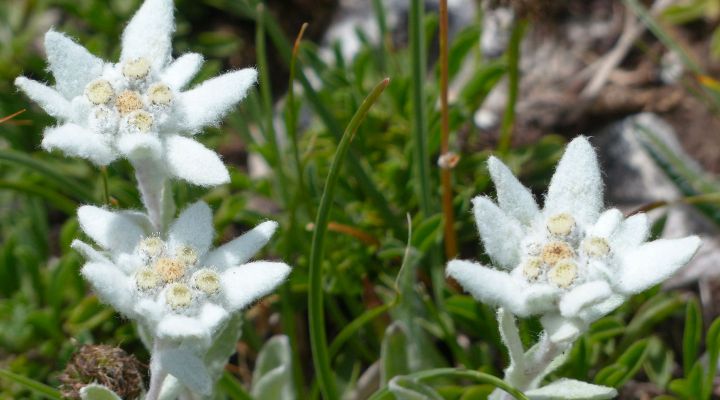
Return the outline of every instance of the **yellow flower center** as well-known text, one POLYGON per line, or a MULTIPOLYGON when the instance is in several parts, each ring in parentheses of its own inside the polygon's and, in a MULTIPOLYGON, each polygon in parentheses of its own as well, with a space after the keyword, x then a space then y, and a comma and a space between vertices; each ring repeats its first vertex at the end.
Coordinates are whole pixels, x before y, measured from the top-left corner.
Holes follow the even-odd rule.
POLYGON ((601 258, 609 254, 610 251, 610 247, 608 243, 604 238, 598 237, 591 237, 586 239, 583 243, 583 249, 589 256, 597 258, 601 258))
POLYGON ((566 236, 570 234, 575 226, 575 221, 573 217, 569 214, 565 213, 561 213, 550 217, 547 222, 547 228, 550 233, 557 236, 566 236))
POLYGON ((180 279, 185 275, 185 265, 175 259, 169 258, 161 258, 155 263, 154 268, 155 270, 160 276, 164 282, 172 282, 176 281, 180 279))
POLYGON ((220 282, 219 275, 215 272, 209 269, 202 269, 195 274, 194 281, 194 286, 198 289, 209 295, 217 293, 220 289, 220 282))
POLYGON ((158 83, 151 86, 148 90, 148 97, 151 103, 153 104, 166 106, 170 104, 173 98, 171 89, 167 85, 160 83, 158 83))
POLYGON ((129 124, 133 126, 143 133, 150 131, 152 127, 154 119, 151 114, 143 110, 139 110, 134 112, 130 115, 128 120, 129 124))
POLYGON ((547 243, 542 249, 541 252, 541 258, 543 262, 551 266, 552 266, 559 262, 560 260, 572 258, 575 255, 571 247, 567 243, 559 241, 547 243))
POLYGON ((168 287, 165 295, 167 304, 173 309, 176 309, 188 307, 192 301, 192 292, 190 288, 186 285, 181 283, 177 283, 168 287))
POLYGON ((98 79, 91 82, 86 86, 85 91, 86 96, 90 102, 96 105, 105 104, 109 102, 115 94, 113 89, 111 85, 107 80, 102 79, 98 79))
POLYGON ((115 106, 119 110, 120 114, 124 116, 134 111, 139 110, 143 108, 142 100, 138 92, 129 90, 126 90, 117 97, 115 106))
POLYGON ((145 267, 138 271, 136 275, 136 284, 140 290, 149 290, 155 288, 159 282, 159 278, 156 272, 152 268, 145 267))
POLYGON ((148 256, 153 257, 157 257, 162 253, 164 245, 163 241, 159 237, 155 236, 151 236, 146 238, 141 241, 139 245, 140 251, 148 256))
POLYGON ((540 275, 542 271, 542 260, 538 258, 534 257, 529 259, 524 263, 522 268, 523 276, 529 281, 533 281, 537 280, 540 275))
POLYGON ((197 261, 198 258, 197 253, 192 247, 188 246, 181 246, 178 250, 176 254, 176 259, 186 265, 194 265, 197 261))
POLYGON ((123 75, 129 79, 133 79, 137 80, 145 78, 148 74, 150 70, 150 65, 149 61, 145 58, 138 58, 127 62, 123 65, 122 70, 123 75))
POLYGON ((577 267, 575 263, 570 260, 563 260, 558 262, 555 266, 548 271, 548 280, 550 281, 559 287, 563 288, 567 288, 573 283, 577 276, 577 267))

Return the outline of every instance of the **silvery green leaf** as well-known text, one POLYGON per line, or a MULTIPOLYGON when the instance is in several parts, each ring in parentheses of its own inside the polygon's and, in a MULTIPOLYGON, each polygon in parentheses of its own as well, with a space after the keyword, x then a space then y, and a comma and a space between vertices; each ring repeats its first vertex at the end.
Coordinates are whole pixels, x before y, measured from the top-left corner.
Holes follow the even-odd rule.
POLYGON ((118 395, 108 388, 104 386, 99 384, 92 383, 80 389, 79 393, 82 400, 122 400, 118 395))
POLYGON ((281 335, 272 338, 264 345, 259 354, 253 375, 253 382, 251 392, 254 398, 259 400, 284 399, 294 399, 295 397, 292 374, 292 350, 287 336, 281 335))
POLYGON ((532 400, 549 400, 556 399, 579 400, 597 400, 615 398, 618 394, 614 388, 597 385, 570 379, 561 379, 538 389, 531 390, 524 393, 532 400))

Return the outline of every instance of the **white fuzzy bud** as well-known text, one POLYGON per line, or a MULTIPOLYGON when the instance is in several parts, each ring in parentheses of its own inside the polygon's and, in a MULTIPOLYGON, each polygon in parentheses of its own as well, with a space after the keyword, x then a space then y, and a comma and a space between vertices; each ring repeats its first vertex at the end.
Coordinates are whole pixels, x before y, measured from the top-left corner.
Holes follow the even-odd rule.
POLYGON ((150 65, 149 61, 145 58, 136 58, 138 59, 131 60, 125 63, 122 68, 122 72, 125 77, 129 79, 135 80, 139 80, 145 78, 148 74, 150 70, 150 65))
POLYGON ((542 260, 536 257, 534 257, 529 259, 524 262, 522 268, 523 276, 529 281, 534 281, 538 279, 542 272, 542 267, 543 265, 542 260))
POLYGON ((152 268, 144 267, 137 272, 135 277, 137 286, 140 290, 144 290, 144 291, 153 289, 158 286, 160 282, 160 278, 156 272, 152 268))
POLYGON ((155 236, 151 236, 145 238, 140 242, 139 247, 140 252, 149 257, 156 257, 162 254, 164 247, 164 243, 159 237, 155 236))
POLYGON ((173 99, 173 95, 171 89, 166 85, 162 83, 156 83, 148 88, 147 95, 149 100, 151 104, 156 105, 162 106, 166 106, 170 105, 173 99))
POLYGON ((190 246, 185 245, 178 248, 176 252, 176 259, 180 262, 188 266, 193 265, 197 262, 198 258, 197 252, 190 246))
POLYGON ((153 126, 154 120, 153 115, 143 110, 138 110, 131 113, 128 117, 128 124, 132 127, 143 133, 149 132, 153 126))
POLYGON ((180 280, 184 275, 186 271, 185 265, 177 260, 172 258, 161 258, 156 261, 153 267, 154 269, 159 275, 164 282, 174 282, 180 280))
POLYGON ((541 258, 544 263, 548 265, 552 266, 562 260, 572 258, 574 257, 574 253, 571 247, 567 243, 560 241, 555 241, 545 245, 541 251, 541 258))
POLYGON ((561 288, 569 288, 575 280, 577 276, 577 266, 572 260, 563 260, 558 262, 555 266, 548 271, 548 280, 561 288))
POLYGON ((559 236, 568 236, 573 230, 575 226, 575 220, 570 214, 566 213, 561 213, 552 216, 549 218, 546 225, 549 232, 554 235, 559 236))
POLYGON ((591 257, 597 258, 601 258, 607 256, 610 252, 610 247, 608 243, 604 238, 598 237, 588 237, 583 243, 582 247, 584 252, 591 257))
POLYGON ((143 103, 141 98, 138 92, 129 90, 126 90, 117 97, 115 105, 119 113, 124 116, 129 114, 134 111, 139 110, 143 108, 143 103))
POLYGON ((220 288, 220 278, 218 274, 214 271, 210 269, 206 268, 200 270, 194 274, 193 279, 193 284, 196 288, 209 295, 219 292, 220 288))
POLYGON ((175 310, 188 307, 191 303, 193 297, 191 289, 186 285, 181 283, 176 283, 169 286, 165 294, 166 301, 169 306, 175 310))
POLYGON ((113 89, 111 85, 107 80, 101 79, 97 79, 89 83, 88 83, 85 89, 85 94, 88 99, 91 103, 96 105, 105 104, 109 102, 115 94, 113 89))

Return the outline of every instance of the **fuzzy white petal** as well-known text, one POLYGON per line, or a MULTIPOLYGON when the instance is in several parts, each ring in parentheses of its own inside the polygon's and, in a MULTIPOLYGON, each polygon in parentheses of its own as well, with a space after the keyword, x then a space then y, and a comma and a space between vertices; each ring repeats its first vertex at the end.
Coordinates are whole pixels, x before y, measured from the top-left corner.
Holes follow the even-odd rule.
POLYGON ((91 262, 104 263, 112 263, 109 259, 88 244, 82 241, 75 239, 71 244, 71 248, 72 248, 82 255, 85 259, 91 262))
POLYGON ((583 320, 576 318, 567 318, 555 313, 549 313, 541 316, 541 323, 551 341, 555 343, 570 343, 578 338, 587 327, 583 320))
POLYGON ((179 103, 186 117, 185 129, 192 132, 198 132, 203 126, 218 124, 222 118, 226 114, 247 95, 249 89, 257 81, 257 72, 253 67, 230 72, 206 81, 189 91, 180 94, 179 103))
POLYGON ((613 235, 612 240, 613 247, 619 251, 623 251, 637 247, 645 241, 649 237, 650 231, 650 225, 646 214, 635 214, 624 220, 615 234, 613 235))
POLYGON ((562 213, 568 213, 576 217, 581 223, 588 224, 595 222, 603 205, 603 185, 596 154, 588 140, 584 137, 580 136, 569 143, 563 156, 559 163, 551 181, 546 198, 544 210, 547 216, 562 213))
POLYGON ((42 146, 46 151, 60 150, 67 155, 80 157, 89 160, 97 165, 106 165, 115 160, 116 155, 112 148, 105 137, 74 124, 65 124, 59 126, 46 129, 44 135, 42 142, 42 146))
POLYGON ((268 294, 272 291, 286 279, 291 270, 289 266, 283 263, 279 262, 257 261, 230 268, 221 274, 221 279, 222 291, 225 296, 228 308, 231 312, 242 309, 255 301, 268 294))
POLYGON ((131 160, 139 160, 149 158, 160 160, 163 154, 163 145, 156 135, 144 133, 133 133, 123 135, 119 138, 116 145, 121 154, 122 154, 131 160))
POLYGON ((212 218, 212 212, 209 206, 202 201, 198 201, 185 209, 173 223, 168 232, 169 247, 172 252, 180 246, 186 245, 193 247, 199 256, 205 254, 211 245, 214 234, 214 230, 212 218))
POLYGON ((559 306, 561 314, 565 317, 574 317, 583 309, 603 301, 612 295, 613 293, 608 283, 601 280, 583 283, 577 286, 562 296, 559 306))
POLYGON ((175 377, 192 391, 204 395, 209 395, 212 390, 212 382, 206 367, 201 358, 186 349, 178 348, 162 349, 158 355, 162 368, 175 377))
POLYGON ((56 118, 63 119, 69 118, 71 111, 70 102, 58 92, 56 90, 41 83, 24 77, 19 77, 15 79, 15 85, 26 94, 29 98, 35 102, 48 114, 56 118))
POLYGON ((144 57, 157 69, 160 69, 170 61, 171 53, 171 36, 175 29, 173 13, 173 0, 146 0, 125 28, 122 37, 122 48, 120 60, 125 61, 144 57))
POLYGON ((247 262, 252 257, 267 243, 277 229, 278 225, 276 221, 265 221, 246 233, 221 246, 210 252, 204 261, 206 265, 211 265, 221 270, 247 262))
POLYGON ((492 305, 506 308, 513 313, 519 316, 526 316, 542 312, 553 307, 553 303, 559 292, 548 285, 536 284, 528 285, 521 282, 506 272, 496 270, 473 262, 461 260, 453 260, 448 263, 446 271, 447 275, 453 278, 468 292, 479 301, 492 305))
POLYGON ((200 322, 197 318, 185 316, 186 315, 170 314, 163 317, 159 323, 157 329, 157 337, 162 340, 166 339, 177 340, 188 338, 203 340, 208 340, 211 334, 200 322))
POLYGON ((590 233, 595 236, 605 238, 609 238, 621 224, 623 216, 619 210, 615 209, 609 209, 601 214, 596 223, 591 227, 590 233))
POLYGON ((68 99, 82 94, 87 84, 92 80, 101 75, 103 68, 104 62, 90 53, 82 46, 76 43, 71 39, 63 34, 51 30, 46 33, 45 38, 45 48, 50 68, 56 80, 56 88, 68 99))
POLYGON ((538 206, 530 190, 520 183, 507 166, 498 159, 494 157, 490 157, 488 161, 488 168, 492 179, 496 188, 499 206, 507 214, 515 218, 523 224, 530 225, 535 218, 539 214, 538 206))
POLYGON ((135 221, 122 213, 118 212, 114 212, 98 207, 86 205, 78 208, 78 219, 82 230, 100 246, 113 252, 130 253, 134 251, 135 247, 140 240, 146 233, 135 221))
POLYGON ((701 240, 696 235, 679 239, 662 239, 647 243, 631 251, 623 257, 619 280, 616 285, 619 292, 627 295, 638 293, 667 279, 691 259, 701 244, 701 240))
POLYGON ((204 60, 202 55, 197 53, 186 53, 175 60, 161 73, 161 80, 175 90, 180 90, 188 84, 201 68, 204 60))
POLYGON ((203 186, 214 186, 226 183, 230 181, 229 173, 217 153, 214 152, 193 139, 177 135, 171 135, 166 139, 165 144, 167 149, 166 158, 169 171, 175 176, 196 185, 203 186))
POLYGON ((556 399, 579 400, 598 400, 615 398, 618 394, 616 389, 610 387, 602 386, 565 378, 562 378, 541 388, 530 390, 525 393, 531 400, 551 400, 556 399))
POLYGON ((134 301, 134 293, 132 280, 112 264, 90 262, 85 264, 81 270, 81 274, 91 285, 93 289, 102 301, 109 304, 114 308, 125 315, 132 316, 132 308, 134 301))
POLYGON ((597 304, 586 307, 578 312, 578 317, 581 319, 587 324, 591 323, 603 317, 613 311, 624 303, 626 299, 626 297, 619 294, 612 294, 611 296, 597 304))
POLYGON ((507 269, 514 268, 520 260, 520 246, 523 235, 523 229, 519 222, 505 213, 495 204, 489 199, 483 196, 477 196, 472 200, 473 204, 473 210, 477 227, 481 237, 486 253, 500 266, 507 269))

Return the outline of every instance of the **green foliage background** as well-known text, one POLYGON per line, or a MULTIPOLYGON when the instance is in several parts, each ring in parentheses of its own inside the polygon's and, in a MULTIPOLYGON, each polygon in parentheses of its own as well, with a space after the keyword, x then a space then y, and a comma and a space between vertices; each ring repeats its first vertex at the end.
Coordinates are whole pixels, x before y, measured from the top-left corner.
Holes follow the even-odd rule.
MULTIPOLYGON (((381 367, 383 384, 393 377, 433 368, 460 367, 501 376, 507 358, 497 333, 494 311, 442 280, 444 264, 439 175, 435 165, 440 139, 437 72, 432 62, 427 76, 419 76, 411 66, 426 62, 404 48, 394 47, 386 31, 381 45, 373 45, 362 34, 363 47, 353 62, 344 61, 336 45, 332 63, 322 60, 315 44, 305 41, 300 48, 293 100, 281 95, 277 104, 271 96, 287 85, 287 70, 273 64, 271 80, 262 75, 260 86, 219 129, 209 129, 200 139, 223 154, 231 171, 232 183, 208 191, 177 182, 174 187, 179 208, 202 197, 214 208, 219 243, 266 219, 279 220, 281 228, 262 258, 282 259, 295 268, 287 285, 245 314, 241 352, 221 381, 218 398, 246 399, 256 357, 272 334, 285 333, 290 339, 293 372, 284 376, 301 399, 319 396, 308 337, 308 269, 313 223, 340 135, 367 93, 386 76, 392 81, 357 132, 340 176, 330 214, 330 233, 322 265, 322 288, 332 377, 341 392, 353 390, 360 375, 374 363, 381 367), (420 81, 429 159, 417 160, 413 88, 420 81), (270 166, 271 174, 251 179, 246 168, 248 153, 259 155, 270 166), (420 161, 429 168, 424 178, 415 171, 420 161), (421 207, 422 191, 427 189, 430 203, 421 207), (278 144, 276 129, 288 133, 278 144)), ((6 371, 57 387, 57 377, 77 346, 88 343, 115 344, 147 362, 149 358, 131 324, 96 299, 78 273, 83 259, 68 247, 72 239, 81 236, 74 212, 80 204, 103 204, 119 208, 141 208, 129 164, 118 161, 100 172, 84 161, 39 151, 42 130, 55 122, 15 90, 12 81, 20 74, 52 83, 42 51, 42 36, 51 26, 72 36, 101 58, 117 60, 120 31, 139 5, 140 0, 19 0, 2 2, 0 10, 0 117, 27 108, 26 112, 0 125, 0 369, 0 399, 42 398, 6 371)), ((618 387, 633 379, 651 382, 670 398, 709 398, 719 346, 720 325, 705 323, 693 294, 653 290, 641 295, 597 323, 574 347, 565 366, 553 374, 618 387), (706 364, 697 357, 707 351, 710 358, 706 364)), ((472 64, 474 73, 450 108, 451 146, 463 156, 453 172, 453 204, 461 257, 485 260, 470 214, 470 199, 479 193, 493 194, 484 162, 493 149, 472 124, 473 113, 517 59, 483 60, 479 50, 480 18, 456 35, 450 46, 451 80, 464 62, 472 64)), ((282 25, 272 16, 263 19, 267 45, 253 38, 259 11, 250 1, 214 0, 177 0, 175 55, 191 50, 204 54, 207 60, 198 82, 229 68, 257 64, 262 74, 271 68, 264 52, 288 66, 294 32, 282 33, 282 25), (202 21, 218 14, 251 28, 232 31, 202 21)), ((535 193, 543 193, 564 145, 563 137, 548 134, 529 146, 509 148, 502 158, 535 193)), ((481 399, 494 388, 450 375, 432 380, 431 390, 448 399, 481 399)), ((437 30, 438 16, 430 11, 421 22, 427 51, 437 30)), ((533 344, 540 327, 532 318, 521 323, 525 345, 533 344)), ((649 141, 649 149, 671 169, 674 161, 649 141)), ((386 26, 379 0, 372 3, 381 28, 386 26)), ((697 187, 689 196, 715 191, 713 185, 697 187)), ((428 391, 426 384, 412 381, 408 387, 428 391)), ((693 183, 696 177, 681 175, 677 179, 693 183)))

